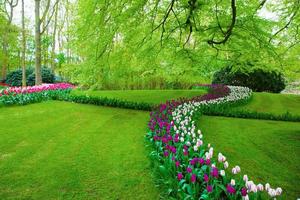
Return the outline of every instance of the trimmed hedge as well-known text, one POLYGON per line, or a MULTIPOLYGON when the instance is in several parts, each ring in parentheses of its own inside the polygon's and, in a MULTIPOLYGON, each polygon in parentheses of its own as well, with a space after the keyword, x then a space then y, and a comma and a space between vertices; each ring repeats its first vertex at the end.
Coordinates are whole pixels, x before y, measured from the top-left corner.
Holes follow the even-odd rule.
POLYGON ((154 104, 144 103, 133 102, 114 98, 100 97, 93 97, 85 95, 73 95, 69 94, 65 93, 67 94, 60 95, 54 98, 54 100, 68 101, 71 102, 86 104, 90 104, 94 105, 103 106, 116 107, 130 109, 138 110, 151 111, 155 106, 154 104))
POLYGON ((222 69, 214 74, 213 77, 212 83, 215 84, 220 84, 240 86, 248 87, 254 91, 259 92, 265 91, 268 92, 278 93, 284 89, 286 85, 285 84, 285 80, 283 74, 278 72, 272 71, 265 71, 261 69, 255 69, 252 71, 246 71, 246 72, 239 70, 235 71, 234 72, 232 67, 230 66, 222 69))

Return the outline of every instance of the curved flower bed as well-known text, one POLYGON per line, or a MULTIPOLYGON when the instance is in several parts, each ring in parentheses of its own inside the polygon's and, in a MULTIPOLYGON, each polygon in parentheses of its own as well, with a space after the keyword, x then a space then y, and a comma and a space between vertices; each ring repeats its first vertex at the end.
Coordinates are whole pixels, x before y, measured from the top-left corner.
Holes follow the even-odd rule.
POLYGON ((282 189, 280 188, 272 189, 268 183, 265 186, 261 184, 256 184, 252 181, 248 179, 247 175, 240 176, 241 169, 238 165, 230 169, 229 164, 222 152, 215 156, 213 147, 204 143, 201 130, 196 130, 195 122, 200 115, 207 107, 225 105, 244 101, 251 97, 252 92, 249 88, 234 86, 211 85, 209 94, 190 99, 181 99, 177 101, 172 101, 160 105, 155 111, 151 113, 151 118, 148 125, 150 130, 147 137, 153 144, 155 149, 150 155, 154 159, 163 184, 167 187, 169 196, 182 199, 260 199, 264 189, 270 197, 276 197, 281 195, 282 189))

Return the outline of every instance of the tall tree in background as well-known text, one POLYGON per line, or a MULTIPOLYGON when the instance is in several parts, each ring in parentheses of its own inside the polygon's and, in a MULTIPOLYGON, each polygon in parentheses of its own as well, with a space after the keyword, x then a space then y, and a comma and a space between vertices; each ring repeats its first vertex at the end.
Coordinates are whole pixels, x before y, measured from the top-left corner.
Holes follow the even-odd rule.
POLYGON ((7 28, 8 30, 4 32, 3 39, 3 52, 4 56, 3 60, 2 69, 1 79, 5 81, 6 77, 8 65, 9 54, 8 49, 8 35, 10 31, 9 29, 10 29, 12 23, 13 15, 14 8, 18 5, 18 0, 4 0, 3 4, 3 8, 2 8, 7 19, 7 28))
POLYGON ((38 85, 42 84, 41 67, 41 37, 47 28, 54 14, 55 8, 59 1, 60 0, 56 0, 56 1, 52 9, 52 13, 48 16, 47 21, 46 18, 47 16, 50 8, 51 0, 47 0, 46 8, 45 9, 41 18, 40 17, 40 6, 41 0, 35 0, 35 43, 36 47, 35 54, 35 84, 38 85), (43 27, 40 26, 43 24, 43 27))
POLYGON ((55 69, 55 57, 56 41, 56 36, 57 28, 58 12, 58 8, 59 4, 58 2, 54 8, 55 12, 53 27, 52 40, 51 60, 51 67, 53 73, 55 69))
POLYGON ((22 66, 22 86, 25 87, 26 87, 26 40, 25 25, 25 21, 24 4, 24 0, 20 0, 22 1, 22 12, 21 10, 22 14, 22 60, 21 58, 22 62, 21 64, 22 66))

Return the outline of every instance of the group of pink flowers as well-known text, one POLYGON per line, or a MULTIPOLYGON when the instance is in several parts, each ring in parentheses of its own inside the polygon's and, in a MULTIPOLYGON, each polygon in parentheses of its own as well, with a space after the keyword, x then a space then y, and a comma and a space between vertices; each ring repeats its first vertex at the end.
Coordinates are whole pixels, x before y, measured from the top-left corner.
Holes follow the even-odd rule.
POLYGON ((74 88, 74 85, 67 83, 56 83, 52 84, 44 84, 35 86, 19 87, 9 87, 5 89, 1 90, 3 91, 0 90, 0 96, 7 95, 27 94, 31 93, 35 93, 52 90, 61 90, 70 89, 74 88))

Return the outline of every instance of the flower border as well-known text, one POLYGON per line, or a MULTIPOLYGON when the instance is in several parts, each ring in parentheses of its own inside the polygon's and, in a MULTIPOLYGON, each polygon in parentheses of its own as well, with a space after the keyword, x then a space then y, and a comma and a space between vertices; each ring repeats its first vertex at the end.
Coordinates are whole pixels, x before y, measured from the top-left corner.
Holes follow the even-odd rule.
POLYGON ((200 129, 196 131, 195 122, 203 111, 210 107, 215 107, 226 106, 240 102, 244 102, 252 96, 252 91, 246 87, 217 85, 208 86, 210 90, 208 94, 190 99, 181 99, 177 101, 169 101, 159 106, 155 111, 150 114, 151 119, 148 124, 149 130, 147 137, 152 143, 156 151, 150 152, 156 163, 160 174, 160 178, 168 188, 169 196, 182 199, 260 199, 263 189, 267 192, 270 197, 277 197, 281 195, 283 189, 279 188, 274 189, 267 183, 264 187, 261 183, 256 185, 253 181, 249 180, 247 175, 242 176, 237 176, 241 170, 239 166, 234 166, 228 174, 229 164, 222 152, 218 154, 217 159, 213 157, 214 153, 214 149, 209 145, 204 145, 203 136, 200 129))

